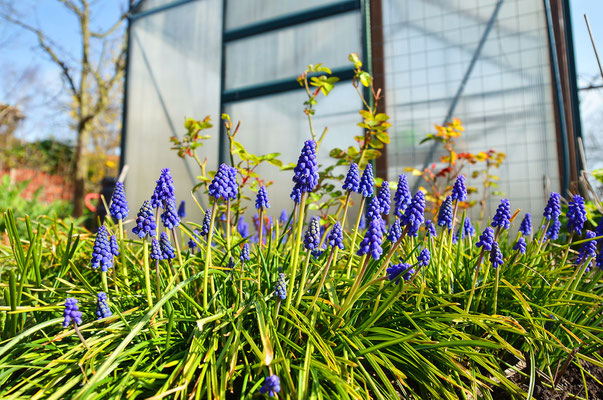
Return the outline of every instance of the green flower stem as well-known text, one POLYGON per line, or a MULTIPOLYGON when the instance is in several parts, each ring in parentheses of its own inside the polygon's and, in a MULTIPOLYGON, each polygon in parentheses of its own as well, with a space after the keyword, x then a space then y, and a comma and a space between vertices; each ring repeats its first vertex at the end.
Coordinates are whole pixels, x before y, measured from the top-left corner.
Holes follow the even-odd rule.
MULTIPOLYGON (((174 240, 177 252, 180 267, 184 265, 181 253, 181 249, 179 243, 179 241, 176 234, 175 228, 173 228, 172 231, 173 240, 174 240)), ((184 280, 188 279, 187 278, 185 270, 185 268, 181 268, 182 275, 184 280)))
MULTIPOLYGON (((263 212, 264 210, 262 206, 259 211, 259 226, 258 237, 259 241, 258 241, 260 252, 263 245, 263 212)), ((258 280, 258 290, 259 288, 259 279, 258 280)), ((258 276, 259 277, 259 273, 258 276)))
POLYGON ((108 293, 108 287, 107 276, 107 272, 103 272, 105 271, 101 272, 101 278, 103 290, 106 293, 108 293))
POLYGON ((239 302, 237 306, 238 306, 242 303, 243 299, 242 300, 243 292, 243 281, 244 265, 245 261, 243 260, 242 259, 241 263, 239 281, 239 297, 238 295, 239 302))
POLYGON ((349 206, 349 202, 351 195, 351 191, 348 191, 346 197, 343 209, 343 213, 341 222, 342 230, 343 232, 345 228, 346 219, 347 217, 347 213, 349 206))
POLYGON ((77 324, 76 325, 75 321, 72 321, 73 326, 75 330, 75 331, 83 345, 85 346, 87 350, 91 350, 89 346, 82 335, 77 324))
POLYGON ((217 206, 217 199, 215 199, 211 211, 211 218, 207 240, 206 256, 205 261, 204 270, 203 293, 203 306, 204 310, 208 311, 208 286, 209 266, 211 262, 211 246, 213 235, 213 229, 214 225, 217 206))
POLYGON ((321 292, 328 274, 329 269, 334 258, 334 255, 336 251, 337 247, 333 246, 328 259, 326 265, 323 270, 320 283, 319 283, 318 287, 309 307, 306 312, 306 317, 314 306, 321 292))
POLYGON ((143 264, 145 279, 145 291, 147 299, 148 307, 150 310, 153 306, 153 302, 151 293, 150 270, 149 265, 149 261, 148 242, 143 239, 143 264))
POLYGON ((295 304, 295 307, 298 308, 301 301, 302 296, 305 291, 305 287, 307 279, 307 272, 309 264, 311 253, 310 249, 309 251, 308 249, 306 256, 302 273, 299 290, 297 292, 297 296, 295 304))
POLYGON ((492 315, 496 315, 497 309, 498 292, 499 288, 500 270, 501 266, 500 266, 496 268, 496 274, 494 286, 494 290, 493 311, 492 315))
MULTIPOLYGON (((156 260, 155 270, 156 272, 156 298, 159 299, 161 298, 160 281, 159 261, 160 260, 156 260)), ((160 318, 163 318, 162 313, 162 308, 159 309, 160 318)))
POLYGON ((126 261, 125 252, 125 242, 124 240, 125 236, 123 226, 123 220, 118 220, 120 247, 121 268, 123 277, 124 277, 124 282, 127 288, 129 285, 129 281, 126 261))
POLYGON ((571 232, 570 236, 567 243, 567 247, 565 252, 561 263, 558 267, 559 268, 563 268, 567 260, 575 232, 571 232))
MULTIPOLYGON (((294 287, 298 265, 298 256, 299 248, 301 240, 304 217, 306 193, 302 193, 300 201, 299 211, 299 215, 297 223, 297 229, 295 241, 293 243, 293 248, 292 261, 290 265, 291 270, 288 288, 293 294, 294 290, 294 287)), ((292 296, 287 296, 287 299, 285 307, 288 309, 291 303, 292 296)))
POLYGON ((227 252, 228 256, 227 263, 231 262, 230 261, 231 255, 231 225, 230 220, 231 200, 230 197, 227 201, 226 219, 226 238, 227 252))
POLYGON ((464 310, 468 313, 470 309, 472 300, 474 296, 476 283, 477 283, 477 277, 478 277, 482 261, 485 253, 483 247, 482 247, 475 271, 471 290, 469 299, 467 303, 466 310, 464 310))
POLYGON ((365 202, 365 197, 363 196, 360 203, 358 215, 356 220, 355 227, 353 231, 352 241, 350 246, 349 255, 347 266, 346 278, 349 279, 351 275, 351 268, 358 232, 359 227, 361 219, 363 216, 363 210, 365 202))
POLYGON ((362 267, 355 280, 353 285, 337 316, 340 318, 344 316, 353 303, 353 299, 358 288, 364 275, 370 259, 365 253, 360 261, 362 267))

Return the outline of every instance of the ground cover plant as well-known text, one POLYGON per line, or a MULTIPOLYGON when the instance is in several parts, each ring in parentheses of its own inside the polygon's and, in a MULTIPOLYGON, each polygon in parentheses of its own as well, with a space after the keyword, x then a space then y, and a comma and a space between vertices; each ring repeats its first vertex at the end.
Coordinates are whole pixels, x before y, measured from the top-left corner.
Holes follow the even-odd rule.
MULTIPOLYGON (((553 192, 543 213, 516 211, 504 197, 495 213, 481 224, 472 223, 467 213, 467 181, 461 173, 437 195, 444 198, 434 214, 426 213, 426 192, 410 193, 406 175, 400 175, 395 182, 376 182, 370 161, 378 156, 370 140, 387 142, 385 116, 378 116, 375 104, 367 101, 362 123, 367 135, 358 139, 359 148, 332 152, 337 164, 347 169, 340 181, 332 166, 318 166, 316 153, 322 139, 312 131, 293 167, 291 188, 270 187, 254 171, 257 164, 265 161, 288 168, 273 156, 252 156, 234 142, 238 128, 223 116, 231 145, 231 161, 206 174, 202 160, 202 188, 211 207, 204 211, 191 202, 177 206, 170 170, 162 169, 151 197, 141 205, 128 204, 122 184, 118 184, 110 202, 110 217, 95 235, 56 218, 16 219, 10 209, 4 215, 7 245, 1 247, 2 287, 0 362, 0 397, 8 399, 237 398, 465 399, 490 398, 501 392, 512 398, 530 398, 537 391, 553 394, 569 368, 578 369, 584 382, 598 381, 589 366, 603 368, 602 223, 589 220, 581 195, 572 195, 562 216, 562 196, 553 192), (274 212, 269 197, 278 190, 291 190, 292 209, 274 212), (185 222, 186 214, 203 213, 203 224, 185 222), (253 209, 258 213, 251 230, 245 217, 253 209)), ((334 83, 325 67, 313 66, 299 79, 310 95, 304 111, 310 120, 318 93, 328 94, 334 83)), ((210 121, 188 121, 186 140, 173 144, 183 156, 192 155, 210 121)), ((356 58, 351 57, 357 69, 354 85, 365 86, 379 98, 356 58)), ((577 394, 584 398, 596 398, 596 392, 577 394)))

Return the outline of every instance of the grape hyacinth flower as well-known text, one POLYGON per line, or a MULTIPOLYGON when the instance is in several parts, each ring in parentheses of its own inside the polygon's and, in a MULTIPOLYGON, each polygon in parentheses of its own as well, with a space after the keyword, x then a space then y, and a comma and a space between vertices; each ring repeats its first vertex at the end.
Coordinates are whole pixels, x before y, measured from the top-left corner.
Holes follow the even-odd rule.
POLYGON ((64 319, 63 324, 63 328, 67 328, 72 322, 77 325, 82 324, 82 318, 81 320, 82 313, 79 309, 78 304, 78 300, 74 298, 67 298, 65 302, 65 306, 63 314, 64 319))
POLYGON ((173 229, 180 225, 180 219, 177 212, 174 202, 167 202, 164 206, 164 211, 161 215, 161 219, 164 226, 168 229, 173 229))
POLYGON ((240 257, 239 257, 242 262, 250 260, 250 248, 248 243, 245 243, 242 248, 241 250, 240 257))
POLYGON ((452 201, 453 201, 451 196, 447 196, 445 200, 442 204, 439 211, 438 216, 438 225, 441 227, 446 227, 449 229, 451 229, 453 225, 453 210, 452 201))
POLYGON ((206 209, 202 226, 200 233, 201 236, 207 236, 209 232, 211 221, 211 214, 212 212, 210 208, 206 209))
POLYGON ((220 216, 220 221, 222 222, 226 222, 227 220, 227 218, 226 213, 222 213, 220 216))
POLYGON ((186 201, 182 200, 178 208, 178 212, 177 213, 179 218, 182 219, 186 217, 186 207, 185 202, 186 201))
POLYGON ((295 202, 293 203, 300 204, 302 192, 299 185, 297 184, 295 184, 290 195, 290 198, 295 202))
POLYGON ((490 227, 486 227, 479 239, 480 239, 476 244, 477 247, 483 247, 484 252, 485 251, 491 251, 493 243, 495 242, 494 233, 493 229, 490 227))
POLYGON ((379 201, 380 210, 381 214, 389 215, 390 211, 391 202, 391 198, 389 186, 389 182, 384 180, 379 191, 377 197, 379 201))
POLYGON ((358 225, 359 230, 363 230, 366 229, 367 225, 366 219, 365 218, 361 218, 360 220, 359 227, 358 225))
POLYGON ((118 255, 119 257, 119 248, 117 240, 115 236, 116 235, 111 235, 110 238, 110 247, 112 255, 117 257, 118 255))
POLYGON ((161 250, 160 245, 156 238, 152 238, 151 245, 151 250, 150 255, 151 259, 158 261, 163 259, 163 256, 161 250))
POLYGON ((359 170, 357 163, 352 163, 346 176, 344 183, 342 187, 345 191, 359 193, 360 189, 359 183, 360 185, 359 170))
POLYGON ((285 274, 281 272, 278 277, 275 287, 274 291, 274 295, 280 298, 280 300, 285 300, 287 297, 287 293, 286 278, 285 274))
POLYGON ((107 302, 107 295, 103 292, 99 292, 97 296, 96 316, 99 320, 105 318, 112 316, 112 313, 109 308, 107 302))
POLYGON ((550 240, 554 240, 558 239, 560 231, 561 225, 560 221, 557 219, 555 219, 548 229, 546 233, 546 238, 550 240))
POLYGON ((344 249, 343 238, 343 234, 341 224, 338 222, 336 222, 331 231, 327 239, 330 246, 334 247, 338 247, 342 250, 344 249))
POLYGON ((511 212, 510 211, 510 204, 508 198, 503 198, 497 208, 496 213, 492 220, 491 227, 501 227, 498 229, 509 229, 510 225, 511 212))
POLYGON ((243 216, 240 216, 238 221, 237 224, 237 230, 239 234, 240 234, 242 238, 245 238, 249 236, 249 225, 245 220, 243 216))
POLYGON ((385 223, 381 216, 381 209, 379 200, 377 196, 374 196, 371 200, 366 210, 365 219, 366 217, 366 224, 370 223, 371 220, 376 219, 380 220, 380 224, 384 231, 385 227, 385 223))
POLYGON ((418 257, 417 258, 419 266, 425 267, 425 266, 429 265, 431 255, 428 249, 424 248, 420 253, 418 257))
POLYGON ((210 197, 214 197, 216 200, 220 199, 227 200, 236 198, 238 193, 238 185, 236 181, 236 169, 229 166, 224 163, 222 163, 208 188, 208 193, 210 197))
POLYGON ((587 218, 587 214, 585 208, 585 204, 583 198, 579 195, 574 195, 572 199, 569 203, 567 215, 566 215, 568 220, 567 225, 568 233, 576 232, 580 235, 584 224, 587 218))
POLYGON ((437 237, 437 234, 435 226, 432 222, 433 221, 427 221, 425 225, 426 237, 437 237))
POLYGON ((269 203, 268 198, 265 187, 261 186, 257 194, 255 204, 256 209, 263 209, 270 208, 270 204, 269 203))
POLYGON ((197 242, 193 239, 195 238, 199 239, 199 232, 196 228, 193 232, 193 237, 190 238, 188 242, 189 249, 193 250, 194 249, 198 247, 197 242))
POLYGON ((552 192, 545 207, 543 214, 543 217, 550 221, 552 219, 557 220, 561 214, 561 210, 560 197, 559 193, 552 192))
POLYGON ((394 284, 398 285, 401 277, 404 281, 408 281, 416 271, 407 263, 401 263, 399 264, 393 264, 386 269, 387 274, 390 281, 395 280, 394 284))
POLYGON ((175 253, 173 248, 169 240, 167 233, 163 232, 160 235, 160 240, 159 242, 163 259, 169 260, 175 258, 175 253))
POLYGON ((401 218, 403 214, 407 207, 411 204, 412 198, 407 179, 406 175, 400 174, 398 182, 397 189, 394 195, 394 203, 395 207, 394 214, 400 218, 401 218))
POLYGON ((365 198, 373 196, 374 190, 374 182, 372 164, 368 163, 366 167, 360 180, 359 187, 359 193, 365 198))
POLYGON ((307 230, 304 237, 304 247, 308 250, 319 250, 320 240, 320 233, 319 218, 314 216, 311 220, 307 230))
POLYGON ((490 254, 489 258, 493 268, 497 268, 503 264, 503 257, 498 245, 498 243, 494 240, 491 246, 490 254))
POLYGON ((91 265, 94 270, 100 267, 102 272, 107 272, 108 269, 113 267, 113 255, 111 251, 111 247, 109 241, 107 229, 104 225, 101 225, 98 230, 93 249, 91 261, 91 265))
POLYGON ((528 236, 532 234, 532 226, 531 215, 530 213, 526 213, 526 214, 520 225, 519 231, 525 236, 528 236))
POLYGON ((453 238, 453 243, 456 243, 459 239, 459 234, 463 240, 465 236, 471 236, 475 233, 475 229, 472 224, 470 218, 466 216, 463 225, 462 230, 460 226, 456 232, 453 238))
POLYGON ((263 386, 260 389, 260 394, 264 394, 268 393, 270 397, 272 397, 281 390, 280 383, 278 376, 274 375, 265 378, 263 386))
POLYGON ((286 224, 289 218, 287 211, 284 209, 283 208, 279 217, 279 223, 283 225, 286 224))
POLYGON ((147 234, 152 237, 156 236, 156 228, 157 228, 154 216, 153 215, 151 204, 148 200, 145 200, 137 216, 136 222, 136 226, 132 230, 140 239, 144 238, 147 234))
POLYGON ((394 243, 398 241, 400 237, 402 232, 400 224, 400 221, 397 217, 392 225, 391 225, 389 230, 387 234, 387 238, 390 242, 394 243))
POLYGON ((176 203, 174 184, 169 168, 165 168, 161 170, 160 178, 156 182, 156 186, 153 194, 151 198, 151 207, 156 208, 160 206, 163 208, 166 204, 171 202, 176 203))
POLYGON ((117 221, 126 219, 129 213, 129 209, 128 207, 124 189, 124 186, 122 182, 116 182, 114 191, 112 195, 110 209, 110 215, 117 221))
POLYGON ((305 142, 298 160, 297 164, 294 169, 293 181, 301 193, 311 192, 318 183, 318 168, 316 158, 316 143, 312 140, 307 140, 305 142))
POLYGON ((513 246, 513 250, 519 251, 521 254, 525 254, 527 246, 525 239, 522 235, 517 241, 515 245, 513 246))
POLYGON ((361 256, 370 253, 374 260, 378 260, 380 257, 383 251, 381 247, 382 237, 382 227, 380 222, 381 218, 371 220, 368 228, 362 241, 359 246, 359 251, 358 249, 357 254, 361 256))
MULTIPOLYGON (((597 256, 596 249, 597 241, 592 240, 582 244, 581 248, 580 248, 578 256, 575 262, 575 266, 580 266, 584 261, 589 260, 586 266, 586 271, 589 271, 589 267, 591 266, 592 262, 591 258, 595 258, 597 256)), ((586 239, 592 239, 596 237, 595 232, 588 230, 586 232, 586 239)))
POLYGON ((467 197, 466 180, 465 176, 463 175, 458 175, 458 176, 453 187, 451 195, 452 200, 463 201, 465 201, 467 197))
POLYGON ((410 206, 406 210, 404 215, 401 220, 402 225, 406 226, 408 236, 418 236, 418 233, 420 226, 424 221, 424 217, 425 199, 424 195, 422 191, 418 191, 413 198, 410 206))

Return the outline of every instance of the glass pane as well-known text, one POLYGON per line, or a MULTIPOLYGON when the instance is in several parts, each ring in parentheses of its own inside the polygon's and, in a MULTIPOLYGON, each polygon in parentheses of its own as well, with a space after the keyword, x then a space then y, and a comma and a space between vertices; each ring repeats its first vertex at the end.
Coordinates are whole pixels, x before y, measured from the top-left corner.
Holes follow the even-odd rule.
POLYGON ((226 89, 245 87, 286 78, 295 77, 304 70, 310 64, 322 63, 331 68, 346 67, 351 65, 347 59, 349 52, 362 52, 360 12, 349 12, 341 15, 247 38, 228 43, 226 47, 226 89))
MULTIPOLYGON (((281 154, 278 158, 285 163, 296 163, 305 140, 311 139, 307 118, 303 112, 303 103, 307 98, 304 91, 299 90, 230 104, 226 106, 226 111, 234 121, 241 121, 241 127, 236 139, 241 142, 250 153, 261 155, 277 152, 281 154)), ((360 118, 357 113, 361 106, 358 96, 350 82, 338 83, 328 97, 319 99, 313 122, 316 135, 320 136, 326 126, 328 132, 319 149, 318 154, 319 163, 330 164, 335 160, 329 158, 329 151, 335 147, 344 148, 355 144, 353 137, 363 132, 356 125, 360 118)), ((293 203, 289 197, 292 187, 292 171, 280 172, 278 167, 266 164, 255 170, 265 182, 273 181, 274 185, 268 188, 271 207, 268 213, 277 219, 282 209, 292 210, 293 203)), ((251 190, 244 193, 254 199, 251 190)), ((343 168, 339 173, 347 172, 343 168)))
MULTIPOLYGON (((130 167, 127 178, 126 189, 131 209, 136 209, 150 196, 162 168, 169 167, 174 177, 178 200, 191 200, 190 191, 198 174, 198 167, 191 163, 189 169, 171 148, 169 138, 173 135, 182 136, 185 117, 201 119, 209 114, 215 119, 220 113, 220 57, 208 57, 207 54, 221 54, 222 17, 221 0, 203 0, 189 3, 136 20, 132 23, 128 81, 125 161, 130 167)), ((198 153, 201 159, 208 158, 208 169, 217 169, 217 131, 214 127, 212 139, 199 149, 198 153)), ((215 126, 219 125, 219 121, 214 121, 215 126)))
POLYGON ((226 28, 230 30, 284 16, 313 9, 319 7, 338 3, 342 0, 306 0, 302 1, 296 0, 228 0, 226 6, 226 28))
MULTIPOLYGON (((466 132, 458 143, 458 152, 478 152, 493 149, 507 153, 507 158, 501 169, 492 171, 501 178, 500 190, 510 197, 513 207, 536 212, 542 207, 549 190, 559 191, 559 174, 546 25, 542 2, 524 2, 520 0, 507 0, 503 4, 452 115, 463 122, 466 132), (546 181, 550 186, 542 187, 546 181)), ((430 158, 431 142, 419 145, 427 132, 434 132, 433 123, 442 125, 496 5, 496 1, 469 0, 449 2, 419 2, 412 0, 383 0, 383 9, 387 112, 392 118, 392 144, 388 147, 390 179, 400 173, 405 165, 422 169, 425 163, 440 159, 439 148, 430 158)), ((496 195, 488 204, 485 215, 490 215, 500 200, 496 195)), ((462 171, 468 176, 484 164, 462 171)), ((481 182, 476 180, 471 183, 480 188, 481 182)))

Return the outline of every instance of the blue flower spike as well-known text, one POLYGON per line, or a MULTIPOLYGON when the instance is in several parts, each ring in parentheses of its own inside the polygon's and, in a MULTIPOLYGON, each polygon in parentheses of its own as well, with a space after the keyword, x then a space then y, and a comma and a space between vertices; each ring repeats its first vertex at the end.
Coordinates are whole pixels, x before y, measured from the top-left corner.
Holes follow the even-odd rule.
POLYGON ((511 212, 510 209, 510 203, 508 199, 504 197, 497 208, 496 213, 492 220, 491 227, 499 227, 499 229, 509 229, 510 225, 511 212))
POLYGON ((359 169, 357 163, 352 163, 346 176, 344 183, 342 187, 345 191, 351 192, 360 193, 360 184, 359 169))
POLYGON ((268 197, 266 192, 266 188, 263 186, 261 186, 257 194, 255 204, 256 209, 265 209, 270 208, 268 197))
POLYGON ((136 226, 131 230, 141 239, 148 235, 152 237, 156 237, 156 229, 157 227, 153 213, 153 209, 150 201, 146 200, 141 207, 136 220, 136 226))
POLYGON ((574 195, 570 201, 568 207, 567 218, 568 220, 567 225, 568 233, 572 233, 576 232, 579 236, 582 232, 582 229, 585 222, 586 222, 587 216, 584 199, 579 195, 574 195))
POLYGON ((274 295, 280 299, 281 300, 286 300, 287 296, 287 286, 285 273, 280 272, 275 287, 274 291, 274 295))
POLYGON ((395 207, 394 214, 400 218, 402 217, 406 209, 411 203, 412 199, 412 195, 410 191, 406 175, 402 174, 398 176, 399 178, 396 191, 394 195, 394 203, 395 207))
POLYGON ((464 175, 458 175, 458 176, 453 187, 451 195, 452 200, 461 201, 465 201, 467 198, 466 179, 464 175))
POLYGON ((294 172, 293 181, 301 197, 301 194, 310 192, 315 188, 318 183, 318 167, 316 157, 316 143, 312 140, 307 140, 304 144, 296 166, 295 165, 294 172))
POLYGON ((102 272, 107 272, 109 268, 113 268, 113 253, 112 253, 107 230, 105 226, 101 225, 98 230, 93 249, 91 261, 91 265, 94 270, 100 267, 102 272))
POLYGON ((365 198, 369 198, 369 197, 373 196, 374 190, 374 180, 373 173, 372 164, 368 163, 364 171, 359 184, 359 191, 361 195, 365 198))
POLYGON ((280 383, 278 376, 274 375, 265 378, 263 385, 260 389, 260 393, 263 394, 267 394, 271 397, 272 397, 281 390, 280 383))
POLYGON ((125 194, 123 182, 116 182, 114 191, 112 195, 110 208, 109 210, 111 215, 115 221, 122 221, 126 219, 129 213, 129 210, 125 194))
POLYGON ((107 297, 106 293, 100 291, 97 295, 97 300, 96 315, 98 320, 106 318, 112 316, 112 312, 111 312, 107 303, 107 297))
POLYGON ((160 207, 165 208, 166 204, 171 202, 176 203, 174 183, 169 168, 163 168, 161 172, 159 179, 157 180, 155 189, 153 194, 151 198, 151 207, 154 208, 160 207))

